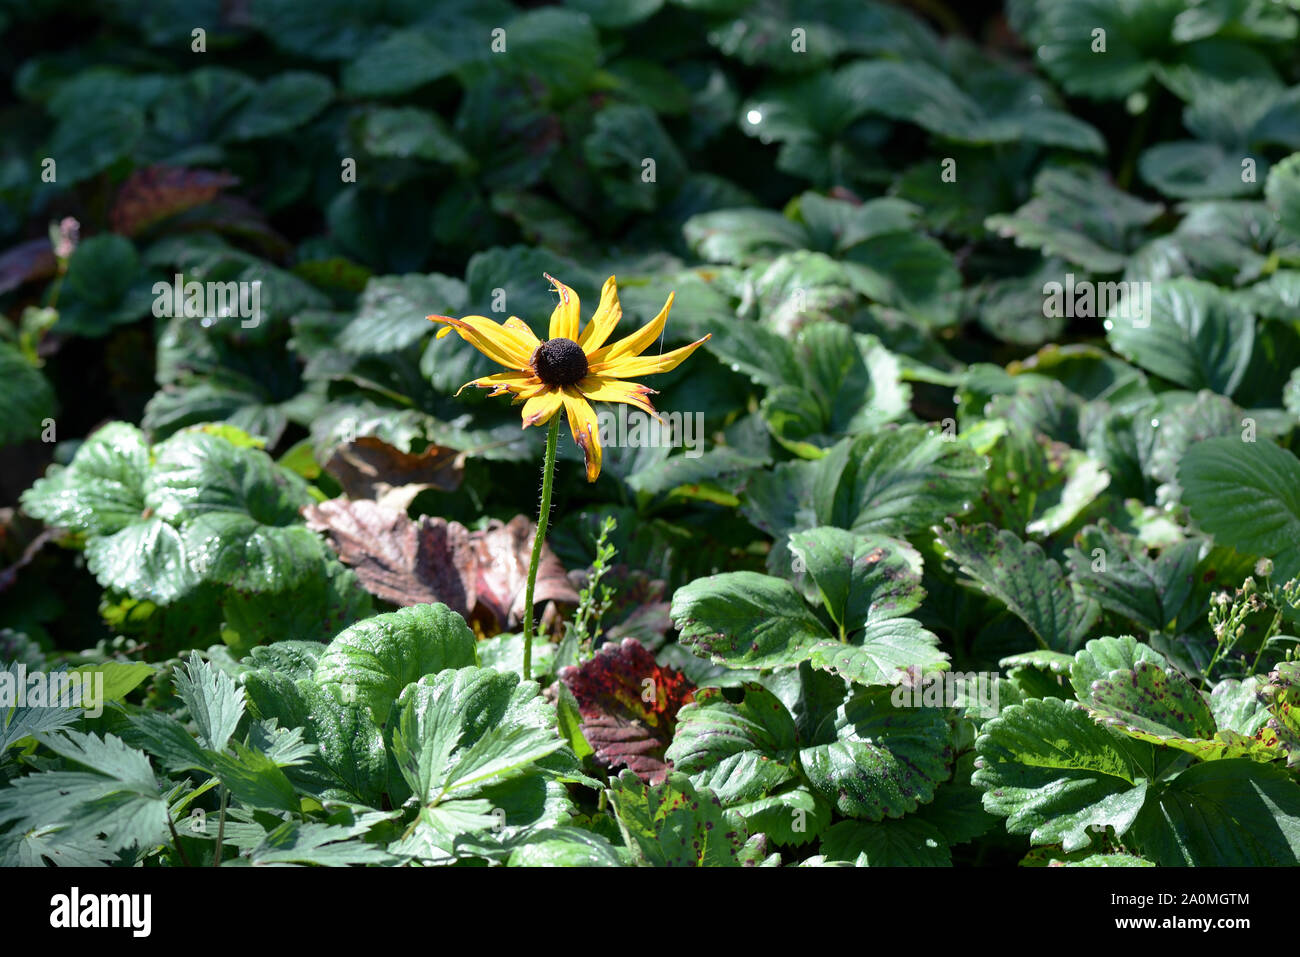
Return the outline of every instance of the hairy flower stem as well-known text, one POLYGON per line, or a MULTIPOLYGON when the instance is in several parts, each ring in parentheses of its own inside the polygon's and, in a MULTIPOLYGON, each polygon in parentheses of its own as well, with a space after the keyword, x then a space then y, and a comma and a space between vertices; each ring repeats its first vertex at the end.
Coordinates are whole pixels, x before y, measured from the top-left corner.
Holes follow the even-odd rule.
POLYGON ((529 568, 525 597, 523 676, 524 680, 531 680, 531 669, 534 609, 534 594, 536 579, 549 520, 550 508, 560 417, 558 412, 554 415, 549 428, 543 470, 542 498, 529 568))

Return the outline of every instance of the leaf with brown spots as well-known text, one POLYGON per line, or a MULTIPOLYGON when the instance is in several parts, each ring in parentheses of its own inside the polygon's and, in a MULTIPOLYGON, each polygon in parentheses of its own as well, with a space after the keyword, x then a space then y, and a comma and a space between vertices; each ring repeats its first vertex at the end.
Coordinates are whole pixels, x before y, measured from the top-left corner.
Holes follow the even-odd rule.
POLYGON ((1300 766, 1300 662, 1282 662, 1268 675, 1267 683, 1261 690, 1261 695, 1272 715, 1261 735, 1287 753, 1288 767, 1300 766))
POLYGON ((874 821, 909 813, 933 799, 937 785, 948 777, 954 753, 948 715, 944 709, 895 706, 890 688, 857 689, 836 714, 834 727, 820 730, 817 741, 799 752, 799 759, 811 787, 844 815, 874 821))
POLYGON ((1101 612, 1098 603, 1065 575, 1057 561, 1048 557, 1037 543, 1023 541, 1013 532, 990 525, 959 526, 950 520, 946 527, 936 528, 938 542, 948 559, 954 562, 986 592, 1001 601, 1028 626, 1046 649, 1071 653, 1080 646, 1101 612))
POLYGON ((707 788, 696 789, 684 774, 671 773, 663 784, 648 786, 628 769, 611 783, 610 798, 620 830, 634 863, 641 866, 678 867, 735 867, 753 863, 748 832, 737 816, 723 809, 719 798, 707 788))
POLYGON ((463 453, 434 444, 421 453, 406 453, 374 436, 363 436, 336 448, 324 469, 338 481, 349 499, 372 499, 381 505, 404 511, 421 491, 432 488, 448 492, 457 490, 463 478, 463 453))
POLYGON ((557 676, 573 693, 578 702, 583 735, 595 750, 594 760, 606 768, 626 767, 650 784, 662 782, 670 767, 665 755, 676 727, 678 710, 693 699, 695 687, 677 670, 659 665, 649 651, 634 639, 628 638, 617 644, 605 644, 588 663, 562 668, 557 676))
MULTIPOLYGON (((427 516, 413 522, 404 512, 371 501, 336 499, 303 508, 308 527, 325 533, 341 560, 354 568, 363 586, 372 594, 400 606, 442 602, 469 620, 478 621, 486 634, 517 628, 522 619, 527 562, 535 525, 522 515, 505 524, 495 519, 486 530, 470 531, 459 523, 427 516)), ((575 603, 577 599, 558 560, 545 547, 534 600, 575 603)))

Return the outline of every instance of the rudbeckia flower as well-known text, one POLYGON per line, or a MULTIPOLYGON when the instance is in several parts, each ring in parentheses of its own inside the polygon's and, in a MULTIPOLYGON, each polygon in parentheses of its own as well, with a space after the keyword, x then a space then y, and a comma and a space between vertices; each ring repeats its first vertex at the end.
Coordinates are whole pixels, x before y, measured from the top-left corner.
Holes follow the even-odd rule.
POLYGON ((523 427, 546 424, 563 408, 574 438, 584 453, 588 482, 594 482, 601 471, 602 453, 596 414, 591 402, 622 402, 656 415, 648 396, 656 391, 625 379, 666 372, 675 368, 711 336, 707 335, 695 342, 661 355, 641 355, 660 338, 675 296, 671 293, 659 314, 640 330, 612 344, 606 345, 622 314, 613 275, 603 285, 599 306, 584 328, 580 328, 580 299, 569 286, 546 274, 560 298, 550 318, 548 339, 541 342, 521 319, 511 316, 503 324, 482 316, 451 317, 436 315, 426 317, 445 326, 437 332, 440 338, 453 330, 486 356, 508 369, 464 384, 493 389, 491 395, 512 394, 516 403, 522 402, 523 427))

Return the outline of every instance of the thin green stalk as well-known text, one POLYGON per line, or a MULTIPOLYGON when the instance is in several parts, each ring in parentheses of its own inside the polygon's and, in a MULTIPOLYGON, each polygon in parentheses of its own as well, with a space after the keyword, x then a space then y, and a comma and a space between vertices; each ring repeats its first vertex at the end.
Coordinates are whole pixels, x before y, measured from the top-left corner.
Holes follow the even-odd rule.
POLYGON ((529 569, 525 597, 523 678, 531 681, 531 670, 534 609, 534 589, 549 518, 560 417, 558 413, 553 417, 548 433, 543 472, 542 498, 529 569))
POLYGON ((213 864, 213 866, 220 866, 222 858, 224 835, 224 828, 227 804, 228 789, 222 786, 220 794, 220 803, 218 829, 216 840, 216 849, 213 864))

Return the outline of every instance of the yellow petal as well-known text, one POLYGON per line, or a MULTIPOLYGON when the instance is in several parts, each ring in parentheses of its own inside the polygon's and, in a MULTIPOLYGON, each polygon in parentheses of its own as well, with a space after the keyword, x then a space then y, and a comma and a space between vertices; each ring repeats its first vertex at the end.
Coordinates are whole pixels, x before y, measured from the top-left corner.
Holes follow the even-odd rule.
POLYGON ((569 287, 548 274, 544 274, 559 294, 560 300, 554 310, 550 319, 548 338, 565 338, 576 341, 579 335, 580 313, 580 301, 578 295, 569 287))
POLYGON ((444 323, 455 329, 460 336, 485 355, 502 365, 515 370, 529 369, 532 354, 535 348, 516 330, 503 326, 488 318, 481 316, 469 316, 457 318, 436 315, 427 317, 432 321, 444 323))
POLYGON ((661 355, 634 356, 630 355, 598 363, 593 361, 589 366, 589 375, 624 379, 637 377, 670 371, 682 362, 701 345, 712 337, 710 333, 696 342, 661 355))
POLYGON ((529 346, 534 350, 542 344, 528 325, 522 319, 512 316, 507 319, 503 325, 505 328, 517 331, 529 346))
POLYGON ((661 336, 676 293, 670 293, 665 305, 653 320, 636 332, 611 345, 595 351, 588 351, 590 364, 605 362, 629 355, 638 355, 656 341, 661 336))
POLYGON ((619 402, 633 405, 653 415, 657 412, 646 397, 656 391, 644 385, 601 376, 590 375, 577 382, 577 388, 590 402, 619 402))
POLYGON ((563 400, 573 437, 584 453, 588 482, 594 482, 600 473, 602 461, 602 451, 596 414, 593 408, 577 389, 572 386, 566 386, 563 390, 563 400))
POLYGON ((606 281, 602 290, 600 302, 596 312, 581 333, 577 341, 589 355, 602 347, 614 330, 622 315, 621 305, 618 298, 615 276, 610 276, 606 281))
POLYGON ((549 421, 559 410, 564 403, 563 395, 560 390, 551 387, 547 387, 526 400, 522 410, 523 427, 543 424, 549 421))
POLYGON ((527 371, 498 373, 470 381, 461 387, 456 394, 471 386, 493 389, 492 396, 500 395, 504 392, 510 392, 516 394, 531 392, 533 387, 541 384, 539 379, 527 371))

